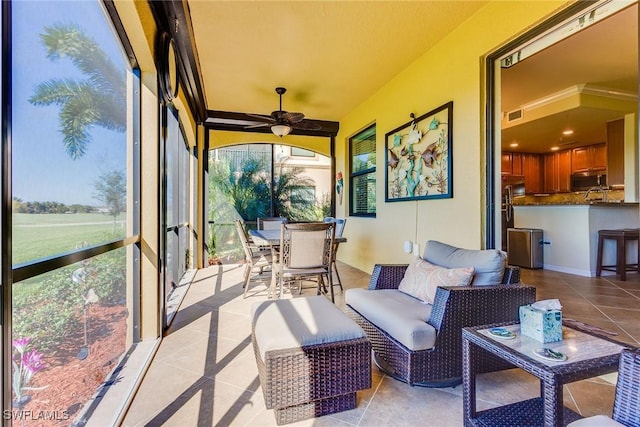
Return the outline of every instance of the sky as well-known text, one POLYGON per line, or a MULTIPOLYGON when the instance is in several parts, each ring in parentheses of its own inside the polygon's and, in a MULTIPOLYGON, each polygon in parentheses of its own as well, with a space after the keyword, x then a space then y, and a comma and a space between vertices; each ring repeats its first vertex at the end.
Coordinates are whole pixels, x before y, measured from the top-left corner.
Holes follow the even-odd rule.
POLYGON ((95 197, 94 184, 102 173, 115 169, 124 171, 126 167, 126 143, 125 132, 116 132, 93 126, 89 131, 92 137, 84 157, 74 160, 66 153, 58 115, 61 107, 57 105, 35 106, 28 102, 38 84, 53 79, 65 79, 84 80, 85 78, 68 58, 48 59, 40 35, 45 27, 57 24, 76 24, 89 36, 93 38, 118 66, 125 67, 124 56, 115 36, 98 2, 90 0, 64 1, 20 1, 13 1, 13 72, 12 89, 13 93, 12 114, 12 178, 13 196, 26 201, 54 201, 69 204, 102 205, 95 197))

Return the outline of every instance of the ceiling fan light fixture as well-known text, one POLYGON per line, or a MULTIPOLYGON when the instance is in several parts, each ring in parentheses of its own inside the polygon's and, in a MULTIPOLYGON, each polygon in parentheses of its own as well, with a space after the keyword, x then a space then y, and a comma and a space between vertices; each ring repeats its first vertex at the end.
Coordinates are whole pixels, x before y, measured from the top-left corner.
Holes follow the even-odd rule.
POLYGON ((274 135, 281 137, 288 135, 291 131, 292 130, 291 126, 284 124, 276 124, 271 126, 271 130, 274 135))

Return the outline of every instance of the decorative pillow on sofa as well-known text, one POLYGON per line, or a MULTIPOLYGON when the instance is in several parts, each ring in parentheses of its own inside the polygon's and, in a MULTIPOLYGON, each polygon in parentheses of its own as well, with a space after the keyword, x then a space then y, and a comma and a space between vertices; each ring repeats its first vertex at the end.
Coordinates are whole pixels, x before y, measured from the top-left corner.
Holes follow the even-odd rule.
POLYGON ((465 249, 452 246, 438 241, 431 240, 426 243, 424 251, 423 259, 440 266, 451 268, 474 266, 475 272, 472 282, 472 286, 500 284, 504 274, 504 270, 507 264, 506 253, 495 249, 479 250, 465 249))
POLYGON ((419 258, 409 265, 402 280, 399 285, 398 290, 421 300, 432 305, 433 303, 436 291, 438 286, 467 286, 472 281, 474 273, 474 268, 470 267, 456 268, 450 269, 438 266, 419 258))

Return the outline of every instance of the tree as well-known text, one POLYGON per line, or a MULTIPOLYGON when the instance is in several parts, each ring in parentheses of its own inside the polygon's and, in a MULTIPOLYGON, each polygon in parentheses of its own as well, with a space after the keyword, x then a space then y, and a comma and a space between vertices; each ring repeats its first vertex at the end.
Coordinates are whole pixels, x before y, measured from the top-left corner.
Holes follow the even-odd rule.
POLYGON ((67 56, 79 70, 86 76, 86 80, 60 79, 52 79, 38 85, 33 96, 29 100, 33 105, 44 106, 54 104, 62 106, 59 114, 66 151, 72 159, 77 160, 85 154, 87 143, 92 140, 87 128, 94 125, 121 132, 126 129, 125 76, 122 70, 116 66, 93 39, 87 36, 77 26, 57 24, 46 28, 40 37, 47 51, 47 57, 53 61, 67 56))
POLYGON ((112 170, 102 174, 94 184, 95 191, 94 198, 104 204, 108 209, 110 215, 114 218, 113 229, 115 235, 115 230, 116 218, 120 213, 125 211, 126 205, 126 179, 124 171, 112 170))

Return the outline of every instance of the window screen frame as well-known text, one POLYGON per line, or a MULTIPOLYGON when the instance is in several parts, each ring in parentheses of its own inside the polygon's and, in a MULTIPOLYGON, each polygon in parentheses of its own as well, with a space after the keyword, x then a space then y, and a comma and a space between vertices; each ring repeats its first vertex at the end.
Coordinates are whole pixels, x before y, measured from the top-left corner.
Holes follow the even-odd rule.
MULTIPOLYGON (((355 193, 357 189, 353 182, 358 179, 370 175, 372 175, 376 181, 377 161, 374 167, 372 167, 356 171, 353 162, 353 157, 355 153, 354 147, 356 143, 363 139, 363 135, 370 133, 373 129, 373 134, 366 139, 373 137, 373 140, 376 141, 377 135, 376 123, 372 123, 356 133, 349 138, 349 169, 350 173, 349 178, 349 216, 366 217, 376 217, 377 211, 377 195, 374 193, 375 202, 373 208, 373 212, 362 212, 357 210, 356 201, 357 198, 355 193)), ((377 143, 374 143, 372 152, 377 157, 377 143)))

